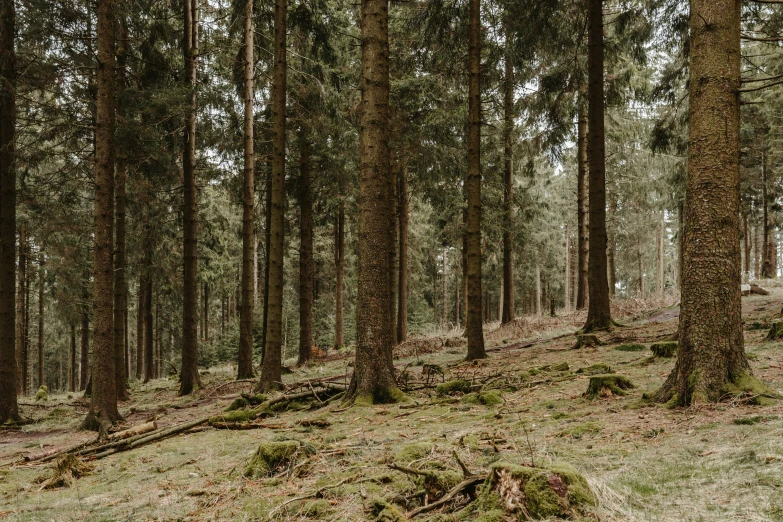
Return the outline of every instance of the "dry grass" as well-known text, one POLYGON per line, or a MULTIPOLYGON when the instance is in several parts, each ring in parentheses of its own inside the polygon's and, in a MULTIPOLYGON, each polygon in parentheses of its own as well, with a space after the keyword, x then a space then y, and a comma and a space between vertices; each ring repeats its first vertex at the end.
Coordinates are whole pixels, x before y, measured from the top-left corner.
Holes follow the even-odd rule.
MULTIPOLYGON (((410 393, 419 405, 343 409, 337 404, 320 409, 283 412, 268 421, 276 429, 230 432, 209 429, 184 435, 94 462, 93 474, 75 480, 70 488, 41 492, 33 480, 47 469, 41 465, 14 464, 21 456, 90 439, 93 434, 75 431, 86 408, 65 396, 49 397, 56 407, 23 406, 23 413, 39 421, 17 433, 0 432, 0 521, 199 520, 316 520, 371 520, 371 506, 375 499, 403 503, 421 488, 413 478, 387 467, 402 450, 414 454, 411 444, 423 444, 428 450, 405 465, 458 469, 451 452, 456 451, 471 471, 481 471, 500 458, 522 463, 570 462, 584 474, 602 502, 597 514, 603 521, 783 521, 783 404, 761 407, 729 403, 677 411, 642 403, 641 394, 659 386, 673 367, 673 360, 647 361, 648 353, 616 351, 612 346, 630 340, 646 344, 676 331, 676 309, 652 310, 640 303, 615 303, 615 310, 625 309, 632 317, 616 315, 628 327, 600 336, 607 346, 573 351, 573 337, 557 337, 581 326, 584 316, 576 313, 554 318, 522 318, 504 327, 487 328, 487 346, 496 348, 487 361, 477 365, 463 363, 464 347, 443 347, 431 353, 400 352, 399 364, 418 379, 425 363, 443 367, 446 379, 463 378, 499 390, 504 403, 494 406, 464 403, 457 397, 438 397, 431 388, 410 393), (316 452, 305 465, 276 477, 250 482, 241 473, 260 442, 293 438, 312 446, 316 452), (639 386, 623 397, 588 400, 582 397, 589 378, 569 372, 598 363, 607 364, 639 386), (527 348, 513 348, 523 340, 545 341, 527 348), (552 371, 551 366, 566 361, 571 371, 552 371)), ((176 398, 176 382, 163 380, 135 388, 132 400, 121 409, 131 425, 155 417, 161 427, 219 412, 246 387, 245 383, 229 384, 231 368, 220 368, 205 376, 206 387, 192 398, 176 398)), ((747 348, 755 373, 777 390, 783 389, 782 343, 763 341, 764 328, 749 329, 755 322, 764 327, 781 310, 783 291, 773 289, 772 296, 743 298, 747 348)), ((333 359, 298 369, 285 379, 296 381, 346 373, 350 359, 333 359)), ((459 336, 453 331, 441 343, 459 336)))

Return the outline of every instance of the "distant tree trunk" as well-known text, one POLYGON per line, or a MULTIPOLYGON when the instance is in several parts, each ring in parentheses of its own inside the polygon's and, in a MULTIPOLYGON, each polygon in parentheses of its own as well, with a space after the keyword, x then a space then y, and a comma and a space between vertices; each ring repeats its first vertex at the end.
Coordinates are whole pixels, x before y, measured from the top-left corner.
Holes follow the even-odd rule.
POLYGON ((484 345, 483 326, 481 318, 482 283, 481 276, 481 120, 480 72, 481 68, 481 37, 480 0, 469 0, 469 39, 468 52, 469 88, 468 92, 469 112, 469 120, 466 191, 467 195, 467 266, 468 288, 467 329, 468 348, 467 353, 467 360, 481 359, 487 357, 484 345))
POLYGON ((505 75, 503 84, 504 92, 504 192, 503 262, 502 311, 501 323, 506 324, 514 320, 514 291, 512 229, 513 173, 513 151, 514 109, 514 68, 511 50, 511 42, 512 34, 510 30, 506 29, 505 75))
POLYGON ((17 372, 18 392, 23 394, 26 393, 26 375, 25 364, 26 364, 24 323, 25 317, 25 296, 26 270, 27 264, 26 260, 27 242, 25 225, 21 224, 19 228, 19 244, 18 279, 16 301, 16 320, 15 329, 16 351, 16 359, 18 362, 17 372))
POLYGON ((564 284, 565 288, 564 293, 564 308, 566 313, 570 312, 570 285, 571 277, 570 270, 571 266, 570 253, 570 240, 568 228, 566 225, 565 236, 565 271, 564 284))
POLYGON ((448 292, 447 288, 448 282, 448 259, 447 254, 448 250, 444 249, 442 256, 442 272, 443 270, 442 279, 442 317, 441 322, 442 328, 447 328, 448 324, 448 292))
POLYGON ((94 339, 92 375, 91 405, 84 423, 85 427, 99 430, 104 435, 106 426, 121 419, 117 406, 117 391, 113 335, 114 320, 113 299, 113 270, 114 178, 115 161, 114 144, 115 120, 115 57, 114 46, 115 0, 98 0, 97 27, 97 44, 98 50, 95 164, 95 184, 94 285, 94 339))
POLYGON ((158 294, 156 293, 155 303, 154 307, 155 309, 154 322, 155 320, 154 329, 155 329, 154 340, 155 345, 154 348, 154 369, 153 373, 155 378, 160 378, 161 374, 161 356, 160 333, 159 322, 160 308, 158 300, 158 294))
POLYGON ((33 275, 32 273, 30 245, 29 240, 26 246, 25 264, 26 264, 25 270, 26 278, 24 284, 25 293, 23 310, 24 314, 23 323, 23 361, 22 359, 23 367, 23 392, 26 394, 30 393, 30 356, 30 291, 33 275))
POLYGON ((537 317, 542 315, 541 303, 542 305, 542 287, 541 276, 540 265, 537 264, 535 268, 536 280, 536 301, 535 310, 537 317))
POLYGON ((604 104, 604 71, 603 0, 588 0, 588 147, 589 173, 589 245, 588 270, 589 274, 588 291, 588 316, 583 330, 587 332, 612 328, 613 323, 611 318, 607 267, 606 196, 605 163, 604 104))
POLYGON ((124 364, 125 368, 126 386, 131 373, 132 368, 129 341, 130 334, 129 331, 129 310, 128 304, 129 288, 126 278, 126 283, 124 293, 125 297, 124 302, 124 315, 123 319, 124 329, 124 364))
POLYGON ((743 213, 743 243, 744 261, 743 272, 745 277, 749 278, 750 276, 751 248, 752 244, 750 236, 750 230, 748 224, 748 213, 743 213))
POLYGON ((644 272, 643 261, 643 254, 641 245, 641 241, 637 238, 637 253, 638 265, 639 287, 639 294, 641 299, 645 298, 646 291, 645 284, 644 272))
POLYGON ((247 379, 254 377, 253 364, 253 342, 254 288, 255 275, 254 256, 255 245, 254 228, 255 179, 254 174, 254 112, 253 108, 254 96, 254 60, 253 1, 245 1, 244 33, 244 153, 243 204, 242 233, 242 288, 240 318, 240 339, 237 379, 247 379))
POLYGON ((3 80, 0 84, 0 426, 7 421, 20 421, 17 402, 18 382, 18 360, 15 342, 16 328, 15 292, 16 220, 16 179, 15 156, 16 90, 16 61, 14 45, 15 23, 15 9, 13 0, 1 0, 0 5, 0 76, 3 80))
POLYGON ((754 228, 754 278, 758 280, 761 276, 760 271, 760 255, 761 249, 759 227, 760 226, 756 225, 752 228, 754 228))
POLYGON ((390 255, 394 250, 394 235, 389 229, 389 224, 394 222, 394 181, 390 166, 389 135, 389 59, 388 0, 361 0, 361 21, 362 53, 360 129, 360 183, 359 251, 356 330, 356 356, 353 374, 346 399, 361 404, 378 404, 398 401, 403 397, 396 385, 392 354, 395 337, 393 320, 389 271, 392 267, 390 255))
MULTIPOLYGON (((204 341, 207 342, 209 341, 209 306, 210 300, 209 284, 206 282, 204 282, 203 287, 203 302, 202 306, 203 312, 204 336, 204 341)), ((251 299, 252 301, 252 294, 251 299)))
MULTIPOLYGON (((399 257, 398 268, 399 273, 398 278, 398 304, 396 330, 396 341, 398 344, 403 342, 407 339, 408 327, 408 319, 407 315, 408 305, 408 249, 409 200, 407 173, 407 168, 403 168, 400 174, 398 195, 399 199, 399 242, 398 253, 399 257)), ((457 324, 459 324, 459 319, 456 320, 457 324)))
POLYGON ((146 277, 142 274, 139 279, 139 286, 137 298, 137 306, 136 317, 137 321, 136 362, 136 380, 142 380, 144 371, 144 306, 146 301, 144 295, 146 288, 146 277))
POLYGON ((39 253, 39 273, 38 277, 39 289, 38 301, 39 306, 38 315, 38 387, 45 385, 44 372, 44 288, 45 282, 44 257, 43 253, 39 253))
MULTIPOLYGON (((124 143, 118 143, 115 168, 115 203, 116 207, 115 226, 114 279, 114 321, 113 340, 115 364, 115 377, 117 392, 117 399, 123 401, 128 399, 125 347, 125 318, 127 307, 126 265, 126 198, 127 164, 124 143)), ((117 115, 122 123, 125 116, 124 104, 121 98, 126 85, 126 65, 128 36, 125 15, 120 15, 117 57, 117 94, 115 98, 115 104, 117 115)))
POLYGON ((753 377, 744 350, 741 310, 739 233, 740 147, 739 89, 740 85, 740 17, 741 3, 737 0, 691 0, 690 20, 689 145, 681 308, 677 360, 674 369, 657 395, 658 400, 687 405, 723 399, 730 383, 747 392, 749 386, 762 387, 753 377))
POLYGON ((89 378, 89 311, 86 303, 84 303, 82 307, 81 318, 81 334, 80 357, 80 376, 79 387, 80 391, 86 391, 89 378))
POLYGON ((658 231, 658 239, 657 244, 658 248, 657 265, 657 293, 659 298, 663 298, 664 294, 665 276, 665 249, 664 242, 665 228, 664 215, 662 211, 658 231))
POLYGON ((76 349, 76 324, 72 322, 70 326, 70 344, 69 389, 70 392, 75 392, 78 387, 78 379, 76 349))
MULTIPOLYGON (((198 54, 198 7, 197 0, 184 0, 184 26, 183 51, 185 66, 185 82, 190 91, 185 119, 183 162, 184 196, 183 229, 184 258, 183 275, 183 317, 182 354, 179 396, 188 395, 201 385, 198 369, 198 268, 197 245, 198 238, 197 219, 197 195, 195 163, 196 111, 196 58, 198 54)), ((147 296, 148 303, 152 296, 147 296)))
POLYGON ((615 297, 616 275, 616 263, 615 259, 616 251, 616 243, 615 216, 617 208, 617 199, 613 194, 608 202, 609 219, 607 256, 607 278, 610 298, 615 297))
POLYGON ((468 269, 467 246, 467 208, 463 212, 463 221, 462 244, 461 252, 462 256, 462 292, 463 298, 462 302, 463 316, 465 327, 463 337, 467 338, 468 334, 467 324, 468 310, 468 269))
POLYGON ((313 205, 311 191, 310 154, 308 138, 303 124, 300 128, 300 170, 298 194, 300 213, 299 289, 299 347, 298 364, 303 365, 312 357, 313 335, 313 313, 313 205))
POLYGON ((286 125, 287 73, 287 0, 275 0, 275 15, 273 99, 272 106, 274 132, 272 162, 272 180, 270 189, 270 241, 268 265, 269 269, 267 294, 268 298, 268 311, 266 329, 266 343, 260 379, 257 388, 258 392, 281 388, 282 342, 282 322, 284 267, 284 231, 286 125))
POLYGON ((578 237, 578 261, 577 276, 576 309, 581 310, 587 307, 588 287, 589 228, 589 199, 588 195, 589 185, 588 176, 589 172, 587 154, 587 113, 582 102, 580 102, 577 131, 577 148, 578 152, 577 165, 577 201, 578 223, 577 227, 578 237))
POLYGON ((145 280, 146 286, 144 294, 145 299, 144 308, 144 382, 146 383, 155 378, 154 371, 154 349, 153 326, 153 278, 150 274, 145 280))
POLYGON ((762 148, 762 162, 761 166, 762 180, 762 198, 763 220, 763 238, 762 259, 761 278, 768 279, 774 277, 772 267, 772 263, 770 255, 770 230, 769 211, 768 188, 767 157, 766 150, 762 148))
POLYGON ((344 198, 341 190, 335 227, 335 269, 336 273, 335 290, 335 350, 344 347, 343 319, 343 295, 345 260, 344 229, 345 217, 345 207, 344 198))
MULTIPOLYGON (((262 330, 261 346, 262 354, 262 363, 265 358, 268 321, 269 303, 269 290, 270 282, 269 278, 271 241, 272 185, 272 169, 267 167, 266 171, 265 194, 265 230, 264 237, 265 246, 264 255, 265 255, 264 264, 263 295, 262 330)), ((228 310, 230 311, 230 303, 228 310)))

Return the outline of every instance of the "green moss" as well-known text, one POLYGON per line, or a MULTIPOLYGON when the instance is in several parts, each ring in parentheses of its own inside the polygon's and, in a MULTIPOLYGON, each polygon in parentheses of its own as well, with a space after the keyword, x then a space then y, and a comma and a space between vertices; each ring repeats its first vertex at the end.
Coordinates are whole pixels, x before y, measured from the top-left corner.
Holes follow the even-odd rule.
POLYGON ((461 402, 468 404, 491 406, 504 403, 504 401, 499 391, 497 390, 486 390, 488 391, 470 393, 464 396, 461 400, 461 402))
POLYGON ((596 499, 585 479, 570 466, 563 464, 556 464, 546 468, 533 468, 502 462, 492 464, 489 476, 477 500, 465 510, 465 520, 483 520, 487 522, 505 520, 508 514, 513 513, 516 517, 525 512, 535 519, 540 519, 552 517, 569 518, 582 514, 590 506, 596 505, 596 499))
POLYGON ((377 499, 372 502, 371 510, 376 522, 406 522, 407 518, 399 509, 382 499, 377 499))
POLYGON ((680 402, 679 396, 676 392, 672 396, 664 405, 665 408, 672 409, 677 407, 681 405, 680 402))
POLYGON ((603 430, 603 425, 598 422, 591 421, 589 422, 583 423, 569 428, 560 432, 558 435, 562 437, 569 436, 575 439, 580 439, 586 434, 596 434, 603 430))
POLYGON ((300 445, 299 441, 290 440, 286 441, 261 443, 244 472, 244 476, 253 479, 265 477, 270 475, 280 468, 289 464, 294 460, 300 449, 300 445))
POLYGON ((678 343, 673 341, 665 342, 655 343, 650 346, 652 352, 655 357, 666 358, 671 358, 675 356, 677 349, 678 343))
POLYGON ((588 388, 584 395, 586 398, 594 398, 615 395, 626 395, 626 390, 635 388, 635 385, 627 378, 623 376, 615 374, 604 374, 592 376, 589 381, 588 388))
POLYGON ((754 417, 737 418, 733 420, 733 423, 737 425, 753 425, 761 422, 766 419, 761 416, 752 416, 754 417))
POLYGON ((408 466, 411 462, 420 460, 425 458, 431 454, 434 447, 433 445, 425 443, 412 443, 404 446, 394 454, 393 460, 397 464, 408 466))
POLYGON ((262 404, 264 402, 267 400, 267 396, 263 394, 259 394, 253 395, 244 394, 232 402, 227 409, 227 411, 232 411, 262 404))
POLYGON ((602 346, 604 343, 601 342, 595 334, 577 334, 577 340, 573 348, 578 349, 585 347, 595 347, 602 346))
POLYGON ((636 352, 643 351, 647 349, 647 347, 641 344, 631 343, 629 344, 625 344, 619 345, 614 347, 614 350, 628 352, 636 352))
POLYGON ((409 396, 396 387, 378 387, 370 394, 358 394, 351 399, 347 399, 350 404, 357 407, 367 407, 375 405, 384 404, 407 403, 413 401, 409 396))
POLYGON ((578 369, 575 373, 589 376, 593 375, 604 374, 609 374, 614 373, 609 365, 603 363, 599 363, 583 368, 578 369))
POLYGON ((454 393, 470 393, 472 384, 468 381, 464 380, 452 380, 439 384, 435 389, 436 393, 440 395, 448 395, 454 393))
POLYGON ((733 397, 746 398, 750 403, 764 406, 772 404, 771 398, 777 398, 777 395, 772 392, 768 387, 756 378, 749 374, 742 374, 734 379, 734 381, 726 384, 723 389, 723 392, 733 397))
POLYGON ((228 412, 220 415, 214 416, 209 419, 209 423, 239 423, 248 422, 255 419, 265 411, 262 407, 257 409, 239 410, 228 412))
POLYGON ((780 339, 783 335, 783 322, 774 322, 771 327, 769 332, 766 338, 768 340, 775 340, 780 339))
POLYGON ((38 390, 35 396, 35 401, 48 401, 48 387, 44 385, 42 385, 38 390))

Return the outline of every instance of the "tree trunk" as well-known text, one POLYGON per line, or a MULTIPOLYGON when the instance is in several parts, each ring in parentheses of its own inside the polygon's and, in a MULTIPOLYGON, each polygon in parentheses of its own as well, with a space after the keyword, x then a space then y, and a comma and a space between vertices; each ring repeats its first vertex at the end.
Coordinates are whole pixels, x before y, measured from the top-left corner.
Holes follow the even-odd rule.
POLYGON ((689 144, 681 307, 677 359, 674 369, 657 395, 658 399, 684 405, 721 400, 730 383, 746 392, 750 386, 756 394, 762 386, 753 378, 744 350, 741 312, 739 235, 740 145, 739 107, 740 69, 740 0, 692 0, 690 20, 690 56, 691 78, 689 90, 689 144))
POLYGON ((658 231, 658 239, 657 244, 658 248, 657 265, 657 294, 659 298, 663 298, 664 294, 665 276, 665 246, 664 242, 665 228, 664 216, 662 211, 658 231))
POLYGON ((300 129, 300 170, 298 194, 300 213, 300 240, 299 263, 299 347, 298 364, 303 365, 312 357, 313 335, 313 224, 313 205, 311 191, 310 154, 308 139, 303 123, 300 129))
POLYGON ((25 363, 26 359, 25 348, 24 319, 25 321, 25 294, 26 272, 27 263, 26 258, 27 242, 25 225, 21 224, 19 228, 19 242, 18 279, 16 301, 16 321, 15 328, 16 350, 16 359, 18 362, 17 372, 18 392, 22 394, 26 393, 25 363))
MULTIPOLYGON (((204 335, 204 341, 209 343, 209 307, 210 299, 209 284, 206 282, 204 282, 203 287, 203 300, 202 307, 203 313, 204 335)), ((251 299, 252 301, 252 294, 251 299)))
POLYGON ((576 309, 581 310, 587 307, 588 287, 589 228, 589 199, 588 195, 589 185, 588 173, 589 173, 587 154, 587 114, 583 102, 579 104, 579 111, 577 131, 577 148, 578 152, 577 165, 577 201, 578 223, 577 227, 578 237, 578 257, 576 303, 576 309))
MULTIPOLYGON (((268 329, 269 295, 269 290, 270 282, 269 278, 271 241, 272 197, 272 169, 270 167, 266 169, 265 194, 265 231, 264 235, 265 247, 264 275, 263 284, 263 300, 262 323, 262 339, 261 337, 262 363, 265 358, 267 333, 268 329)), ((230 313, 228 317, 230 321, 230 313)), ((230 304, 228 310, 230 311, 230 304)))
MULTIPOLYGON (((183 315, 182 354, 179 396, 188 395, 201 385, 198 369, 198 267, 197 246, 198 236, 197 221, 198 217, 195 163, 196 113, 196 58, 198 54, 198 11, 197 0, 183 0, 184 22, 183 51, 185 67, 185 83, 190 92, 188 96, 188 107, 185 118, 183 161, 184 199, 183 226, 183 252, 184 256, 183 277, 183 315)), ((146 296, 149 303, 151 296, 146 296)))
POLYGON ((155 378, 154 371, 154 349, 153 326, 153 277, 149 274, 145 281, 146 285, 144 295, 145 299, 144 308, 144 382, 146 383, 155 378))
POLYGON ((245 1, 244 33, 244 163, 242 237, 242 286, 240 318, 240 338, 237 379, 246 379, 254 377, 253 364, 253 334, 255 265, 254 264, 254 205, 255 201, 254 186, 254 112, 253 108, 254 94, 254 60, 253 1, 245 1))
POLYGON ((756 225, 754 227, 754 279, 758 279, 761 278, 760 269, 760 255, 761 249, 759 227, 760 226, 756 225))
MULTIPOLYGON (((399 257, 398 268, 399 273, 397 282, 398 284, 398 308, 397 312, 396 335, 396 341, 398 344, 403 342, 407 339, 408 327, 408 251, 409 198, 407 174, 407 168, 403 168, 400 173, 398 194, 399 200, 399 242, 398 253, 399 257)), ((459 319, 456 320, 458 325, 459 319)))
POLYGON ((468 52, 469 88, 468 92, 469 106, 469 120, 466 191, 467 195, 467 218, 466 222, 467 252, 468 303, 466 327, 468 343, 467 360, 481 359, 487 357, 484 345, 483 327, 481 316, 482 283, 481 276, 481 106, 480 91, 481 43, 480 0, 469 0, 469 45, 468 52))
POLYGON ((603 0, 588 0, 588 149, 589 171, 589 207, 588 306, 588 316, 583 329, 585 333, 597 330, 610 329, 613 324, 610 313, 609 287, 607 273, 606 192, 605 171, 604 88, 603 0))
POLYGON ((536 279, 536 302, 535 309, 537 317, 542 315, 541 305, 542 301, 542 287, 540 266, 536 265, 535 269, 536 279))
POLYGON ((565 271, 564 284, 565 288, 564 293, 564 308, 566 313, 570 312, 570 283, 571 277, 570 270, 571 266, 570 253, 570 240, 568 228, 566 225, 565 236, 565 271))
MULTIPOLYGON (((115 377, 117 392, 117 399, 123 401, 128 399, 125 347, 125 316, 127 308, 126 265, 126 198, 127 162, 123 142, 118 143, 115 170, 115 203, 116 207, 114 267, 114 321, 113 340, 115 363, 115 377)), ((117 52, 117 93, 115 100, 117 115, 122 123, 125 116, 125 105, 121 99, 122 93, 126 87, 126 60, 128 40, 126 17, 121 14, 119 25, 119 46, 117 52)))
POLYGON ((14 45, 15 23, 15 9, 13 0, 1 0, 0 5, 0 76, 3 80, 0 84, 0 343, 0 425, 10 420, 15 421, 19 420, 17 400, 18 384, 18 356, 15 343, 16 327, 15 291, 16 221, 16 187, 15 146, 14 141, 16 117, 16 61, 14 45))
POLYGON ((608 226, 607 265, 607 278, 610 298, 615 297, 616 277, 616 243, 615 216, 617 208, 617 199, 615 195, 610 195, 610 199, 608 204, 609 220, 608 226))
POLYGON ((503 305, 501 323, 506 324, 514 319, 514 291, 512 229, 513 172, 513 141, 514 119, 514 70, 511 49, 511 31, 506 29, 505 75, 503 84, 504 90, 504 196, 503 259, 503 274, 502 301, 503 305))
POLYGON ((70 352, 69 391, 74 392, 77 390, 78 386, 77 357, 76 359, 76 324, 71 322, 70 329, 70 352))
POLYGON ((270 243, 268 265, 268 311, 266 329, 266 342, 260 380, 257 387, 258 392, 281 388, 283 286, 284 280, 284 231, 286 126, 287 70, 287 0, 275 0, 275 17, 273 98, 272 107, 274 131, 272 162, 272 180, 270 189, 270 243))
POLYGON ((643 261, 643 254, 641 245, 641 241, 637 237, 637 255, 638 265, 639 287, 639 294, 641 299, 645 299, 646 291, 644 274, 643 261))
POLYGON ((26 266, 25 270, 26 278, 24 285, 25 290, 23 311, 24 312, 23 325, 23 358, 22 362, 23 366, 23 394, 30 394, 30 356, 30 291, 33 277, 31 263, 31 254, 29 238, 25 248, 26 249, 25 262, 26 266))
POLYGON ((772 266, 772 261, 770 255, 770 234, 769 211, 768 188, 767 155, 765 149, 762 149, 762 163, 761 167, 762 177, 762 187, 763 229, 763 238, 762 259, 761 278, 768 279, 774 277, 772 266))
POLYGON ((335 226, 335 269, 336 273, 335 290, 335 349, 341 349, 344 345, 343 320, 343 294, 345 262, 344 228, 345 218, 345 204, 341 189, 339 199, 337 216, 337 220, 335 226))
POLYGON ((143 377, 144 370, 144 306, 146 301, 144 295, 146 288, 146 277, 142 274, 139 279, 139 286, 137 298, 137 309, 136 313, 137 325, 136 360, 136 379, 140 381, 143 377))
POLYGON ((361 13, 362 56, 360 130, 360 185, 359 252, 356 332, 357 336, 354 372, 347 394, 347 399, 359 404, 373 404, 395 402, 404 397, 396 385, 392 354, 395 337, 394 331, 389 273, 392 264, 390 256, 395 250, 389 224, 394 222, 393 178, 390 166, 389 135, 389 59, 388 0, 362 0, 361 13))
POLYGON ((44 289, 45 281, 44 258, 43 253, 39 253, 39 289, 38 302, 39 306, 38 313, 38 387, 45 385, 44 372, 44 289))
POLYGON ((79 387, 80 391, 86 391, 89 377, 89 311, 86 303, 84 303, 82 307, 81 320, 81 334, 80 357, 80 376, 79 387))
POLYGON ((743 276, 743 280, 750 277, 751 248, 752 244, 750 236, 750 230, 748 224, 748 214, 743 212, 743 251, 744 255, 743 276))
POLYGON ((94 285, 94 334, 91 399, 90 409, 84 423, 87 428, 104 430, 105 426, 121 419, 117 406, 117 391, 114 348, 113 271, 114 179, 115 160, 114 145, 115 119, 115 36, 114 32, 115 0, 98 0, 97 27, 97 44, 98 50, 95 164, 95 184, 94 285))

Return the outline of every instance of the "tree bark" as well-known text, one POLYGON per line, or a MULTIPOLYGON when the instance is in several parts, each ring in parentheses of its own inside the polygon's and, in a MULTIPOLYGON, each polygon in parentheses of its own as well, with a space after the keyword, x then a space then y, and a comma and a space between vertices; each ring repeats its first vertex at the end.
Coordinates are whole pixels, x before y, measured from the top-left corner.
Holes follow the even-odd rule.
POLYGON ((184 20, 183 51, 185 67, 185 83, 190 92, 188 96, 188 106, 186 110, 183 151, 184 206, 183 219, 183 315, 182 354, 179 396, 188 395, 201 385, 198 369, 198 268, 197 245, 198 238, 197 217, 197 195, 195 163, 196 115, 196 59, 198 55, 198 11, 197 0, 183 0, 184 20))
POLYGON ((0 423, 19 420, 17 399, 18 385, 18 356, 15 343, 16 327, 15 291, 16 261, 16 180, 15 154, 16 94, 16 59, 14 45, 15 23, 15 9, 13 0, 1 0, 0 5, 0 95, 0 423))
POLYGON ((23 394, 30 394, 30 311, 30 291, 33 276, 32 274, 30 245, 29 240, 25 246, 26 253, 25 256, 25 272, 26 276, 24 284, 23 326, 22 336, 23 340, 22 378, 23 386, 23 394))
POLYGON ((761 249, 759 227, 760 226, 756 225, 754 227, 754 278, 758 280, 761 276, 760 271, 760 253, 761 249))
POLYGON ((609 288, 607 272, 606 191, 605 169, 604 96, 604 58, 603 25, 603 0, 588 0, 588 150, 589 172, 589 203, 588 308, 588 316, 583 329, 585 333, 597 330, 603 330, 611 328, 613 324, 610 313, 609 288))
MULTIPOLYGON (((209 312, 210 296, 209 285, 206 281, 203 284, 203 304, 202 302, 204 333, 204 341, 209 343, 209 312)), ((252 294, 251 297, 252 300, 252 294)))
POLYGON ((154 367, 154 349, 153 326, 153 277, 149 274, 145 280, 146 286, 144 294, 145 299, 144 310, 144 382, 146 383, 155 378, 154 367))
POLYGON ((484 345, 483 326, 481 318, 482 283, 481 276, 481 138, 481 110, 480 87, 481 55, 481 39, 480 0, 469 0, 469 40, 468 53, 469 87, 468 91, 469 107, 469 121, 466 188, 467 196, 467 272, 468 284, 467 337, 468 341, 467 360, 481 359, 487 356, 484 345))
MULTIPOLYGON (((127 308, 126 263, 126 202, 127 162, 124 146, 120 141, 117 148, 115 171, 115 203, 116 207, 115 224, 114 281, 114 322, 113 339, 115 363, 115 376, 118 400, 123 401, 128 399, 125 347, 125 316, 127 308)), ((127 28, 127 23, 124 16, 120 16, 117 55, 117 93, 115 99, 117 115, 122 123, 125 116, 124 104, 120 98, 126 86, 126 63, 128 39, 127 28)))
POLYGON ((96 170, 94 257, 94 334, 91 403, 85 422, 87 428, 104 430, 105 426, 121 419, 117 406, 117 391, 113 335, 114 321, 113 298, 113 267, 114 183, 115 153, 114 148, 115 116, 115 33, 114 28, 115 0, 98 0, 97 25, 97 92, 95 148, 96 170))
POLYGON ((365 405, 400 401, 403 396, 396 385, 392 354, 395 336, 393 320, 389 271, 392 267, 390 255, 394 252, 394 236, 388 224, 394 222, 394 180, 391 172, 389 142, 389 49, 388 0, 362 0, 361 10, 362 59, 360 117, 360 195, 357 310, 356 328, 357 342, 354 372, 346 396, 348 400, 365 405))
POLYGON ((659 298, 663 298, 664 294, 665 276, 665 246, 664 241, 665 229, 665 225, 663 212, 661 212, 661 219, 659 223, 657 243, 658 248, 657 265, 657 294, 659 298))
POLYGON ((566 225, 565 236, 565 271, 564 284, 565 288, 564 295, 564 308, 566 313, 570 312, 571 290, 570 285, 571 277, 570 270, 571 266, 570 251, 570 240, 568 228, 566 225))
POLYGON ((26 362, 24 321, 25 317, 25 297, 26 269, 27 265, 26 258, 27 242, 25 224, 20 224, 19 231, 18 282, 16 286, 17 291, 16 300, 16 318, 15 329, 17 372, 18 393, 26 393, 26 385, 25 366, 26 362))
MULTIPOLYGON (((396 329, 396 343, 403 343, 407 338, 408 328, 408 251, 409 201, 407 173, 405 166, 400 173, 398 194, 399 200, 399 242, 398 253, 399 257, 398 268, 398 305, 396 329)), ((459 287, 459 280, 456 285, 459 287)))
POLYGON ((750 230, 748 224, 748 214, 743 212, 743 242, 744 260, 743 273, 744 277, 750 278, 751 262, 751 250, 752 244, 750 236, 750 230))
POLYGON ((615 217, 617 209, 617 199, 615 195, 610 195, 608 206, 609 218, 608 229, 607 234, 608 238, 607 253, 607 278, 610 298, 615 297, 616 277, 616 240, 615 217))
POLYGON ((245 4, 244 34, 244 151, 242 242, 242 286, 240 318, 240 340, 237 379, 246 379, 254 377, 253 359, 254 277, 255 279, 254 250, 255 241, 254 232, 254 205, 255 201, 254 186, 254 112, 253 108, 254 94, 254 60, 253 1, 247 0, 245 4))
POLYGON ((540 317, 542 314, 542 287, 541 276, 540 265, 537 264, 535 268, 536 280, 536 302, 535 309, 536 315, 540 317))
POLYGON ((89 313, 86 301, 82 306, 80 330, 81 328, 80 361, 80 376, 79 387, 80 391, 86 391, 89 378, 89 313))
POLYGON ((307 133, 303 123, 299 130, 300 152, 300 170, 298 194, 300 213, 299 289, 299 344, 298 365, 304 364, 312 357, 313 333, 313 205, 311 191, 310 152, 307 133))
POLYGON ((38 312, 38 387, 45 385, 44 358, 44 299, 45 281, 44 256, 42 252, 39 255, 39 271, 38 276, 39 282, 38 303, 39 307, 38 312))
POLYGON ((658 400, 684 405, 720 400, 726 393, 729 383, 747 392, 752 387, 757 394, 762 385, 753 379, 744 350, 741 311, 739 234, 740 146, 739 104, 740 72, 740 16, 741 4, 739 0, 692 0, 690 22, 689 147, 682 280, 682 291, 677 360, 674 369, 657 395, 658 400))
POLYGON ((284 233, 286 129, 287 69, 287 0, 275 0, 274 45, 274 67, 272 111, 274 131, 272 161, 272 177, 270 191, 270 243, 268 265, 268 311, 266 327, 266 342, 260 380, 257 386, 257 391, 266 391, 281 387, 282 344, 282 318, 284 275, 284 233))
POLYGON ((345 206, 344 197, 342 193, 342 181, 340 181, 340 192, 336 222, 335 227, 335 269, 336 273, 335 290, 335 349, 341 349, 344 345, 343 318, 343 305, 345 261, 344 227, 345 221, 345 206))
POLYGON ((78 387, 78 379, 76 351, 76 324, 71 322, 70 329, 70 343, 69 388, 69 392, 75 392, 78 387))
POLYGON ((504 192, 503 262, 502 311, 501 324, 506 324, 514 319, 514 291, 512 229, 513 171, 513 150, 514 110, 514 70, 511 49, 512 32, 506 27, 506 46, 503 87, 504 91, 504 192))
POLYGON ((761 278, 768 279, 774 277, 772 266, 772 261, 770 255, 770 232, 768 188, 767 155, 766 150, 762 147, 762 162, 761 166, 762 178, 762 198, 763 220, 762 228, 763 232, 762 264, 761 269, 761 278))
POLYGON ((577 163, 577 210, 578 256, 576 302, 576 309, 581 310, 587 307, 588 287, 589 228, 589 199, 588 195, 589 185, 588 173, 589 173, 587 154, 587 114, 583 103, 580 103, 577 130, 577 148, 578 152, 577 163))
POLYGON ((145 300, 144 293, 146 289, 146 277, 142 274, 139 278, 139 286, 137 298, 136 324, 137 330, 136 355, 136 380, 142 380, 144 371, 144 310, 145 300))

